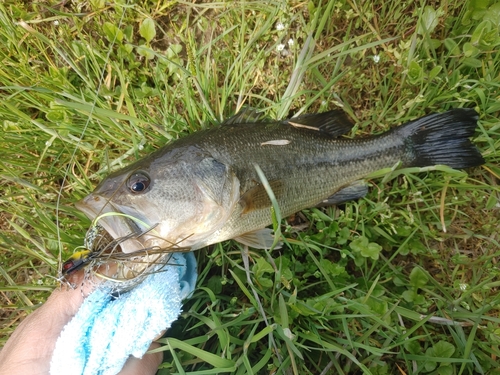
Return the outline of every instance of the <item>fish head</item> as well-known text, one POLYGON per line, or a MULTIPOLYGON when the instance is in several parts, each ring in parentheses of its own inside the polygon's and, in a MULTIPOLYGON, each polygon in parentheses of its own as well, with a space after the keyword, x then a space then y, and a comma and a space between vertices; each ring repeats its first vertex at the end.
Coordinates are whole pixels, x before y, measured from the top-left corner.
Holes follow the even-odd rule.
POLYGON ((151 249, 194 249, 207 245, 206 239, 225 224, 239 199, 239 181, 228 167, 195 148, 189 147, 184 149, 161 153, 155 153, 143 160, 110 175, 101 182, 92 193, 76 204, 77 208, 84 212, 94 223, 102 226, 112 238, 118 241, 123 252, 130 253, 151 249))

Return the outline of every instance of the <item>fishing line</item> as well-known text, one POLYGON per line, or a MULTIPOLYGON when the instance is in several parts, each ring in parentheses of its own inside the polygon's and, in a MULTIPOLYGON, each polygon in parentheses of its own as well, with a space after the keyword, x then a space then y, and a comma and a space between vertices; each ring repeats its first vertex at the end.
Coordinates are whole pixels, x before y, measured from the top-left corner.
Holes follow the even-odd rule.
MULTIPOLYGON (((76 154, 78 150, 78 145, 81 143, 84 136, 89 125, 97 103, 97 95, 96 95, 91 105, 89 115, 80 135, 77 140, 76 144, 72 153, 67 167, 64 173, 60 188, 57 195, 56 206, 56 233, 59 250, 58 259, 59 266, 58 267, 58 273, 61 274, 62 260, 62 250, 60 230, 59 209, 62 195, 72 164, 75 160, 76 154)), ((113 39, 110 44, 110 47, 106 56, 105 63, 101 69, 100 76, 97 87, 97 94, 99 93, 104 81, 104 77, 106 72, 106 64, 109 62, 113 47, 116 43, 117 35, 113 39)), ((126 5, 121 6, 122 10, 118 24, 118 30, 123 23, 126 8, 130 6, 129 4, 130 0, 127 0, 126 5)), ((119 4, 115 5, 119 7, 119 4)))

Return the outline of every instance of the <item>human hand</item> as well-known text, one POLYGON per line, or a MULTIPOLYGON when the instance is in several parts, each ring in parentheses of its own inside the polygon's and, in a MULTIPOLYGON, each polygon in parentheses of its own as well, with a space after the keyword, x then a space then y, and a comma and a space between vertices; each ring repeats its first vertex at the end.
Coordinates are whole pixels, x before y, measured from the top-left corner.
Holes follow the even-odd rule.
MULTIPOLYGON (((66 288, 61 288, 54 291, 44 304, 25 319, 14 332, 0 352, 0 374, 18 375, 32 374, 49 375, 50 363, 55 344, 63 328, 76 313, 83 302, 84 296, 89 291, 81 288, 70 289, 66 288)), ((130 358, 126 363, 119 375, 130 375, 135 374, 139 375, 155 374, 162 360, 162 353, 145 354, 142 359, 130 358)), ((77 285, 81 284, 82 275, 75 275, 73 282, 77 285)), ((149 349, 154 349, 160 345, 153 343, 149 349)))

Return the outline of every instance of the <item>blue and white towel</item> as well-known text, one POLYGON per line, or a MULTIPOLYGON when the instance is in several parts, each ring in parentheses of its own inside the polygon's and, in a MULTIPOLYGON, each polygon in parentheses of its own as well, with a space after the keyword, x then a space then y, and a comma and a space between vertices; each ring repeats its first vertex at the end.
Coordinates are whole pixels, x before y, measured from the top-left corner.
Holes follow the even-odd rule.
POLYGON ((197 277, 197 269, 196 260, 193 253, 174 253, 166 266, 162 267, 161 272, 154 272, 149 275, 138 285, 131 290, 114 297, 112 286, 107 282, 102 284, 86 298, 76 315, 64 328, 56 344, 51 363, 50 375, 95 375, 115 375, 121 370, 129 356, 140 358, 145 354, 153 340, 163 331, 169 328, 181 313, 182 300, 190 295, 194 289, 197 277))

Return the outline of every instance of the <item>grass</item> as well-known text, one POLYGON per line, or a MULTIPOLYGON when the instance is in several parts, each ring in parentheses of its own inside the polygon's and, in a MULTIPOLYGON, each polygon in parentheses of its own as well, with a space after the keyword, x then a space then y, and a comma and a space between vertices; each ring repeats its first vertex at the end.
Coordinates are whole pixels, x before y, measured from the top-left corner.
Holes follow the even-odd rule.
POLYGON ((250 251, 253 289, 246 279, 239 245, 229 241, 197 252, 199 271, 198 289, 186 303, 183 315, 163 340, 166 356, 160 374, 179 373, 396 374, 497 374, 500 338, 499 256, 500 100, 500 7, 492 1, 441 2, 323 1, 132 2, 24 2, 12 0, 0 4, 0 117, 2 121, 0 173, 2 185, 0 220, 0 342, 4 343, 21 319, 45 300, 56 284, 59 265, 79 246, 90 223, 72 204, 86 195, 108 173, 185 134, 218 124, 244 105, 255 106, 275 118, 342 107, 356 123, 352 136, 374 134, 427 113, 457 107, 474 107, 481 116, 475 141, 488 162, 482 167, 465 172, 442 167, 388 171, 370 177, 371 190, 367 198, 338 207, 306 210, 282 222, 286 247, 272 252, 250 251), (256 294, 262 304, 265 316, 259 310, 256 294))

